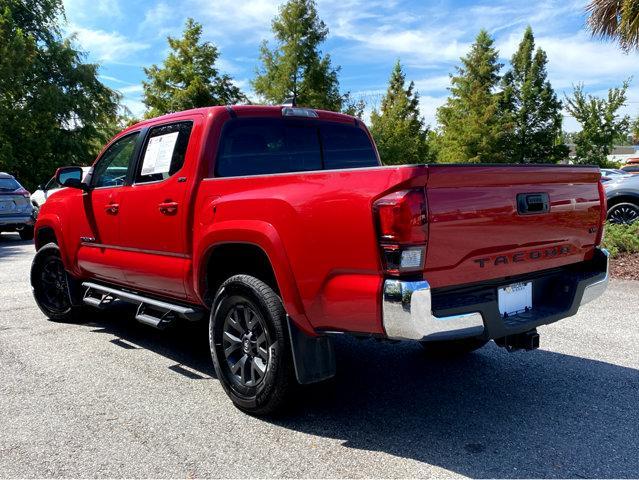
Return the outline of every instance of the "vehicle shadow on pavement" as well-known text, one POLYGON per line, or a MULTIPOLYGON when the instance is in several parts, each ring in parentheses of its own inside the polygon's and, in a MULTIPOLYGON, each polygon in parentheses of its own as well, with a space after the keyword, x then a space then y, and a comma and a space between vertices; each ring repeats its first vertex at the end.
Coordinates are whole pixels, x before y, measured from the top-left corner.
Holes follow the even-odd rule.
MULTIPOLYGON (((18 234, 1 233, 0 236, 0 260, 6 259, 7 257, 19 255, 24 255, 24 245, 33 245, 33 240, 21 240, 18 234)), ((35 248, 32 253, 35 255, 35 248)))
MULTIPOLYGON (((543 350, 509 353, 492 343, 475 353, 458 360, 436 361, 426 359, 419 345, 409 342, 389 343, 355 339, 345 336, 335 340, 339 374, 332 381, 300 389, 286 414, 264 420, 281 427, 321 437, 340 439, 345 447, 370 451, 377 451, 438 466, 467 476, 483 478, 494 477, 537 478, 542 477, 637 477, 639 470, 639 370, 543 350)), ((208 350, 206 323, 181 324, 168 331, 155 331, 111 311, 107 316, 91 318, 95 331, 108 333, 138 348, 149 349, 207 377, 216 378, 208 350)))
POLYGON ((462 359, 436 362, 425 358, 420 346, 408 342, 395 345, 345 339, 337 342, 338 375, 329 386, 315 386, 302 392, 296 404, 302 406, 284 418, 273 421, 280 426, 319 436, 340 439, 345 447, 382 452, 439 466, 470 477, 637 477, 639 473, 639 371, 593 360, 545 351, 509 353, 493 344, 462 359))
POLYGON ((92 326, 95 333, 103 333, 118 337, 110 341, 123 348, 143 348, 163 356, 176 362, 174 371, 194 379, 209 378, 216 378, 210 355, 208 341, 208 322, 193 322, 181 321, 176 325, 170 326, 165 330, 158 330, 135 321, 135 308, 122 303, 117 305, 113 305, 103 311, 93 311, 87 316, 85 324, 92 326), (177 367, 186 367, 187 370, 177 367))

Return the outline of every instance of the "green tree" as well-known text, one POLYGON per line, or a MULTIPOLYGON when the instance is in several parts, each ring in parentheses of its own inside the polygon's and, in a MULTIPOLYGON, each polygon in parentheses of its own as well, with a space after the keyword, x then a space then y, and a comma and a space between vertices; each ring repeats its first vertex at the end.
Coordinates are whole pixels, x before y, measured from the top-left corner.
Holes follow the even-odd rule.
POLYGON ((51 176, 58 166, 72 164, 85 164, 90 163, 110 134, 115 123, 119 96, 98 80, 98 65, 84 63, 84 54, 75 49, 71 40, 62 38, 59 21, 65 16, 61 0, 0 0, 0 170, 14 173, 26 187, 31 189, 51 176))
POLYGON ((171 51, 160 68, 156 65, 143 69, 149 80, 143 82, 144 92, 144 103, 148 107, 147 116, 152 117, 164 114, 188 109, 209 106, 234 104, 246 101, 246 97, 237 86, 233 84, 231 77, 225 74, 221 74, 215 65, 219 57, 219 49, 211 42, 201 42, 202 25, 189 18, 186 23, 182 39, 167 37, 171 51))
POLYGON ((635 145, 639 144, 639 116, 632 122, 631 126, 631 130, 632 142, 635 145))
POLYGON ((583 93, 583 85, 576 86, 571 97, 566 97, 566 107, 569 113, 581 124, 582 130, 575 135, 576 156, 579 163, 598 165, 603 168, 608 165, 607 156, 612 150, 616 140, 622 135, 627 135, 630 124, 630 117, 619 114, 619 109, 626 104, 626 92, 630 82, 626 81, 621 87, 609 89, 606 99, 583 93))
POLYGON ((275 48, 271 49, 265 40, 260 47, 261 68, 257 70, 256 77, 252 82, 253 90, 268 102, 279 104, 290 98, 294 98, 297 105, 330 110, 340 111, 344 102, 344 97, 340 94, 338 78, 339 69, 332 66, 329 54, 323 56, 318 46, 325 41, 329 30, 318 15, 314 0, 290 0, 280 7, 279 14, 271 23, 276 42, 275 48))
POLYGON ((518 49, 511 59, 511 68, 502 78, 503 96, 503 107, 512 129, 507 132, 505 138, 505 152, 510 161, 518 163, 555 163, 568 155, 567 147, 559 142, 562 124, 562 103, 558 99, 547 77, 546 67, 547 61, 546 53, 541 48, 535 49, 534 35, 530 26, 526 30, 518 49))
POLYGON ((361 98, 358 100, 353 99, 350 94, 346 94, 344 98, 344 102, 342 108, 342 113, 356 117, 361 118, 364 116, 364 112, 366 108, 366 104, 365 100, 361 98))
POLYGON ((598 36, 609 38, 616 40, 625 51, 635 50, 639 49, 639 0, 592 0, 586 8, 589 13, 588 24, 592 33, 598 36))
POLYGON ((410 82, 407 87, 405 75, 398 59, 391 74, 387 91, 382 100, 380 112, 373 111, 371 115, 371 133, 376 142, 382 163, 387 164, 424 163, 429 161, 429 152, 427 139, 428 129, 424 127, 424 122, 419 112, 419 96, 414 90, 414 83, 410 82))
POLYGON ((494 93, 500 81, 499 71, 502 65, 498 61, 498 53, 494 46, 494 41, 485 30, 481 30, 467 55, 461 59, 462 66, 457 67, 457 75, 451 76, 451 94, 444 105, 437 110, 437 117, 440 129, 436 144, 438 160, 445 163, 463 162, 474 163, 482 163, 505 162, 509 160, 504 150, 505 133, 509 127, 503 114, 500 103, 501 94, 494 93))

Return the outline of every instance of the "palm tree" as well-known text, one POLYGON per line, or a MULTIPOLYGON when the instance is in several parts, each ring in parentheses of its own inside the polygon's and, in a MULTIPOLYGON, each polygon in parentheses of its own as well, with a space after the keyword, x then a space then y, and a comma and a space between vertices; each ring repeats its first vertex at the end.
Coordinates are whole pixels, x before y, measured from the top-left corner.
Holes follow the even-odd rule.
POLYGON ((619 42, 622 49, 626 51, 639 50, 639 0, 591 0, 591 2, 587 7, 587 11, 591 15, 588 19, 588 24, 593 34, 598 36, 611 38, 619 42))

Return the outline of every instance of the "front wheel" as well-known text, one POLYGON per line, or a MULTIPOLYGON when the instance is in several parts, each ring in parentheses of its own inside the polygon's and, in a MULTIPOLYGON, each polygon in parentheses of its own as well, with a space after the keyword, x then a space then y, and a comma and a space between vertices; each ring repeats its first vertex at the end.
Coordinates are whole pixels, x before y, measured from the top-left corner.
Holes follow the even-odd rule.
POLYGON ((226 392, 237 407, 248 413, 256 415, 264 415, 272 413, 282 407, 295 383, 293 362, 288 335, 286 314, 279 296, 266 284, 257 278, 246 275, 235 275, 224 282, 218 291, 214 301, 209 324, 209 336, 211 353, 217 376, 226 392))
POLYGON ((74 281, 65 270, 61 257, 59 247, 54 243, 49 243, 41 248, 36 254, 32 263, 31 272, 31 281, 34 297, 40 310, 51 320, 65 322, 75 322, 81 312, 81 307, 75 306, 71 300, 70 282, 74 281))
POLYGON ((420 342, 427 355, 432 358, 450 358, 459 357, 465 355, 481 348, 489 342, 481 338, 472 337, 463 339, 432 341, 424 341, 420 342))

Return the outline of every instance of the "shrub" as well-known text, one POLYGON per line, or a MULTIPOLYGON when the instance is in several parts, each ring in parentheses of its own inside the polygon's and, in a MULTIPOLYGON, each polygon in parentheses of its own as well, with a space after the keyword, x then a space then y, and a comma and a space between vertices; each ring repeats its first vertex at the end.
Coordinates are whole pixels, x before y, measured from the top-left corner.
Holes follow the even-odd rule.
POLYGON ((603 245, 610 253, 614 258, 621 253, 639 253, 639 221, 629 225, 608 223, 607 222, 603 241, 603 245))

